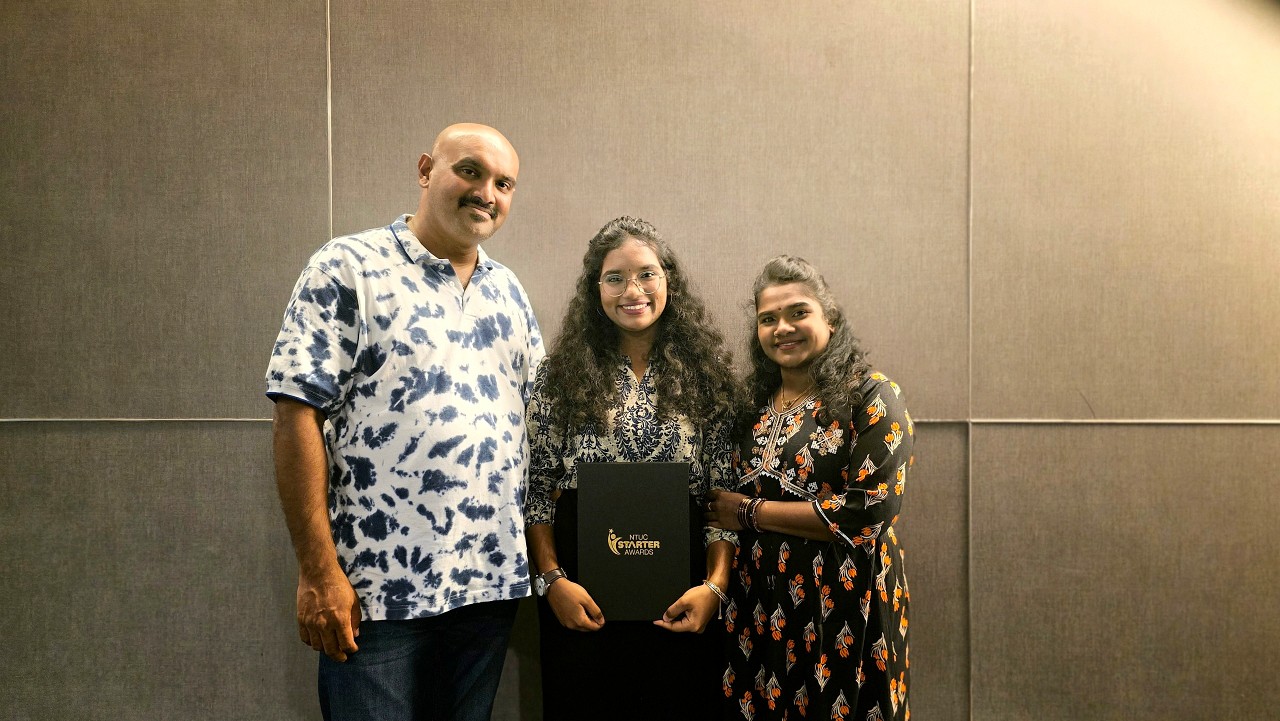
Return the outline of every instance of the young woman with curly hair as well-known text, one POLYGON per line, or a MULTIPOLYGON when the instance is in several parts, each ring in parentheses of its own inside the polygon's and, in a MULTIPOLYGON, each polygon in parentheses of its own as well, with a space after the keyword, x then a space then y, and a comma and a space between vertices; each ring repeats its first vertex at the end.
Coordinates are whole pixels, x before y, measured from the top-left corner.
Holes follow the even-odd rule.
POLYGON ((590 242, 559 335, 538 371, 527 413, 531 455, 526 524, 539 607, 545 719, 705 718, 718 708, 718 676, 723 650, 716 620, 722 590, 728 583, 735 534, 721 529, 703 528, 706 556, 691 568, 690 588, 653 622, 611 621, 578 581, 576 565, 576 467, 583 462, 689 462, 689 493, 701 504, 712 489, 732 488, 731 432, 736 390, 722 336, 711 325, 702 301, 691 291, 682 266, 656 228, 642 220, 623 216, 606 224, 590 242))
POLYGON ((715 493, 705 518, 712 527, 739 531, 739 541, 724 619, 727 650, 722 677, 723 719, 909 719, 907 613, 910 596, 904 571, 904 551, 894 530, 912 457, 913 429, 899 386, 869 367, 847 318, 816 268, 798 257, 782 256, 770 260, 755 282, 749 384, 753 411, 740 429, 734 460, 739 479, 736 492, 715 493))

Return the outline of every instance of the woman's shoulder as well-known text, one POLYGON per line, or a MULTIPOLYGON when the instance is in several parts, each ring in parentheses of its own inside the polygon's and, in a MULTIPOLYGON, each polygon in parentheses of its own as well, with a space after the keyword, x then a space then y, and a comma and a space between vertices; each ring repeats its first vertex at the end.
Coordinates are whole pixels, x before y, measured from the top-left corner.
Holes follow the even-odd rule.
POLYGON ((548 355, 541 359, 535 371, 535 383, 545 382, 546 377, 550 370, 554 365, 554 361, 552 357, 548 355))
POLYGON ((864 374, 862 381, 859 386, 859 391, 864 393, 879 388, 888 388, 896 395, 901 395, 902 390, 898 384, 880 371, 873 369, 868 369, 864 374))
POLYGON ((613 378, 616 383, 623 375, 630 376, 630 366, 625 356, 618 356, 611 368, 605 363, 599 363, 592 357, 571 357, 562 350, 555 350, 543 358, 536 369, 534 384, 535 392, 562 391, 565 385, 572 385, 588 382, 594 368, 599 368, 604 379, 613 378))
POLYGON ((854 397, 854 418, 859 417, 861 411, 870 411, 868 406, 874 406, 883 412, 885 404, 897 407, 903 407, 905 402, 903 390, 896 382, 881 372, 874 369, 867 369, 857 387, 854 397))

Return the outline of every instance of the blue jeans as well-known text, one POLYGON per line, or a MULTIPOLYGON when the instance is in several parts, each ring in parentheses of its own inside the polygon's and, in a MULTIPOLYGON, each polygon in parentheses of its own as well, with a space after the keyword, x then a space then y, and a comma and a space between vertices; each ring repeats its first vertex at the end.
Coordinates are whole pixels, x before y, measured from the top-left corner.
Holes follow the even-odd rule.
POLYGON ((468 605, 434 617, 394 621, 362 621, 356 641, 359 649, 344 662, 336 662, 321 654, 319 666, 319 698, 325 721, 489 721, 517 608, 516 599, 468 605))

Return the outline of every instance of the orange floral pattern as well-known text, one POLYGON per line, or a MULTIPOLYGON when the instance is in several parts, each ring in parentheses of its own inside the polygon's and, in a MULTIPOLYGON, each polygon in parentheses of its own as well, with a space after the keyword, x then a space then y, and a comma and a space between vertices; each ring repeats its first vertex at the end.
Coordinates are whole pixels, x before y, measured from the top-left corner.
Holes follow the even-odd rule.
POLYGON ((905 721, 909 716, 908 612, 910 595, 904 568, 905 554, 895 527, 913 462, 914 429, 899 387, 880 373, 872 373, 860 387, 861 403, 840 419, 819 422, 820 399, 811 395, 783 414, 763 407, 750 436, 740 441, 735 456, 739 492, 769 500, 808 502, 836 540, 815 541, 779 533, 742 531, 730 589, 731 609, 752 609, 749 619, 729 613, 725 621, 732 650, 722 678, 727 719, 832 719, 905 721))

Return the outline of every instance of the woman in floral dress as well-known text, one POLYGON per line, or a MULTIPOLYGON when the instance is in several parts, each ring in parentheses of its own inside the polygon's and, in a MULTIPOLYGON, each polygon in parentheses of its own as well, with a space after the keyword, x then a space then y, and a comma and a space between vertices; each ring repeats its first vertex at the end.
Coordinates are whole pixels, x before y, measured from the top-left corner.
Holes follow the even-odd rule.
POLYGON ((736 492, 717 493, 706 514, 711 526, 740 532, 724 621, 729 646, 722 680, 726 719, 849 719, 859 721, 909 718, 908 589, 904 568, 905 552, 894 529, 912 459, 913 429, 899 386, 868 366, 847 319, 818 271, 802 259, 782 255, 768 263, 754 284, 756 318, 749 389, 755 410, 743 425, 734 459, 740 482, 736 492))

